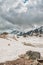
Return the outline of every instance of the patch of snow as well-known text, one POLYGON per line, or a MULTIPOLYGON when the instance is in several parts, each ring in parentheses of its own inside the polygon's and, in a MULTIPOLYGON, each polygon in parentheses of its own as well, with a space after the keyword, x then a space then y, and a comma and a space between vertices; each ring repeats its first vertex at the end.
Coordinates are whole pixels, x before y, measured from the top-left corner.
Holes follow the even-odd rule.
POLYGON ((20 57, 18 56, 27 52, 26 51, 30 50, 35 51, 36 51, 40 52, 43 57, 43 48, 36 47, 38 46, 36 45, 39 45, 43 42, 43 38, 30 37, 25 38, 21 36, 22 37, 18 38, 15 36, 16 37, 18 41, 17 42, 14 38, 13 40, 10 36, 12 35, 10 35, 9 34, 8 39, 6 39, 0 38, 0 62, 2 62, 14 60, 20 57), (34 45, 35 45, 37 46, 35 47, 27 46, 22 43, 23 42, 30 43, 34 45), (39 43, 40 44, 38 44, 38 43, 39 43))

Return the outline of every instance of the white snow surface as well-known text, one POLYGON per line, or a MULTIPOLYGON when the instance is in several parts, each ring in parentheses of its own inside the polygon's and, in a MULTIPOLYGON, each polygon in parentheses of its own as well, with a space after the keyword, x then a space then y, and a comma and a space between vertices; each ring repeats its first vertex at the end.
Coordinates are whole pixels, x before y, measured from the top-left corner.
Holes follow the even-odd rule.
POLYGON ((8 35, 6 39, 2 38, 0 38, 0 62, 11 61, 11 60, 15 60, 20 57, 18 56, 27 52, 26 51, 30 50, 35 51, 36 51, 40 52, 42 57, 43 57, 43 37, 38 37, 32 36, 34 37, 29 37, 29 36, 25 38, 21 36, 18 38, 16 37, 18 36, 15 36, 17 40, 13 39, 11 34, 9 35, 8 35), (28 46, 24 45, 23 42, 29 43, 35 46, 36 47, 28 46), (10 45, 9 46, 9 44, 10 44, 10 45))

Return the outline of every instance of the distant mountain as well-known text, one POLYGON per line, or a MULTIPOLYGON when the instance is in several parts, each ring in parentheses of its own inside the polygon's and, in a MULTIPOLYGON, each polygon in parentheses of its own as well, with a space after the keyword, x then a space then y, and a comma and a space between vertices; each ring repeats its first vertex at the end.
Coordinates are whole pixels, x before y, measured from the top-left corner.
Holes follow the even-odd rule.
POLYGON ((33 30, 28 31, 22 35, 25 35, 23 36, 28 35, 33 36, 33 35, 37 36, 43 34, 43 26, 40 27, 33 30))
POLYGON ((14 30, 10 33, 13 34, 17 34, 15 35, 22 36, 23 35, 23 31, 15 30, 14 30))
POLYGON ((43 34, 43 26, 42 26, 38 28, 37 28, 34 30, 33 31, 34 33, 38 33, 43 34))
POLYGON ((31 29, 31 30, 26 32, 22 31, 16 29, 11 32, 11 34, 17 34, 19 36, 25 35, 23 36, 28 35, 33 36, 33 35, 37 36, 38 35, 43 34, 43 26, 33 29, 31 29))
POLYGON ((16 34, 20 32, 18 30, 14 30, 10 33, 12 34, 16 34))

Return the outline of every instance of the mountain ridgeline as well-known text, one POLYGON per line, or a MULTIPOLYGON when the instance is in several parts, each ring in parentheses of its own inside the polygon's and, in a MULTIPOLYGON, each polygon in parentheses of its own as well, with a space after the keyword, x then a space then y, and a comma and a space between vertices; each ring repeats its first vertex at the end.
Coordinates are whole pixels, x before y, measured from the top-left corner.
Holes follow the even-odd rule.
POLYGON ((43 26, 40 27, 33 30, 31 30, 23 34, 25 37, 25 35, 34 36, 41 36, 39 37, 43 36, 43 26))
POLYGON ((25 35, 34 36, 42 36, 43 34, 43 26, 42 26, 38 28, 36 28, 33 30, 28 31, 26 32, 17 30, 13 30, 11 33, 12 34, 17 34, 19 36, 27 36, 25 35))

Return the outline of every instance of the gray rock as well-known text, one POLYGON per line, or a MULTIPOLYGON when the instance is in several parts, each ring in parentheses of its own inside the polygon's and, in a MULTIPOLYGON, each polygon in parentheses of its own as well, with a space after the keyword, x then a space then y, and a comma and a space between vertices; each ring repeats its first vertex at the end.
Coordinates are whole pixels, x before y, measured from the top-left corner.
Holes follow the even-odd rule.
POLYGON ((40 59, 40 53, 38 52, 31 51, 27 51, 26 53, 29 57, 31 59, 35 60, 36 59, 40 59))

